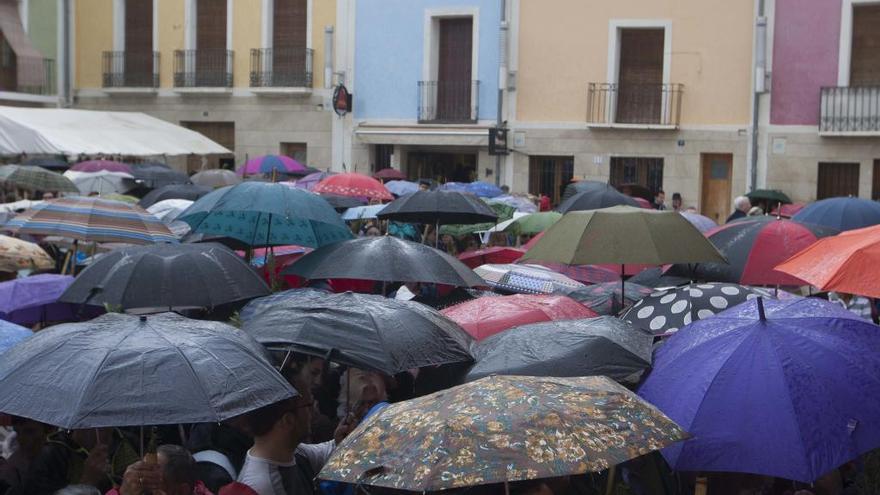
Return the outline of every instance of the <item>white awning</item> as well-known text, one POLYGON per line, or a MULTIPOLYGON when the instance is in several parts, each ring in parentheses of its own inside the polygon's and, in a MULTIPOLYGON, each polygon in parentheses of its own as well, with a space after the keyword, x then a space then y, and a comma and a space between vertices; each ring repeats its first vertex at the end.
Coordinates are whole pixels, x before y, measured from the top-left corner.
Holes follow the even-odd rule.
POLYGON ((0 107, 0 155, 37 154, 142 156, 226 154, 232 152, 199 133, 142 113, 132 112, 110 112, 64 109, 0 107))

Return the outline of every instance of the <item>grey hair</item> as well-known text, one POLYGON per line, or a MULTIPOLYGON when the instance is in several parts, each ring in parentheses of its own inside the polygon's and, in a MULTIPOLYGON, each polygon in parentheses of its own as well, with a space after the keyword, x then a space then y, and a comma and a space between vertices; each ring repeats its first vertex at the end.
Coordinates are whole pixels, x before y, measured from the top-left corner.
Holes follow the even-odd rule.
POLYGON ((746 205, 751 205, 750 200, 745 196, 739 196, 735 198, 734 203, 734 207, 738 210, 743 210, 743 207, 744 209, 746 205))
POLYGON ((77 484, 73 485, 69 485, 54 492, 54 495, 101 495, 100 491, 96 488, 90 485, 77 484))

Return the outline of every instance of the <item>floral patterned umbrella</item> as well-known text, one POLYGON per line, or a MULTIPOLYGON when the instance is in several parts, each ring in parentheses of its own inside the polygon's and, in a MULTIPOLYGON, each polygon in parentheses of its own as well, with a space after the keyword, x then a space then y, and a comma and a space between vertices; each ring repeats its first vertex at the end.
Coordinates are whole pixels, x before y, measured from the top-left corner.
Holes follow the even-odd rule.
POLYGON ((0 271, 15 272, 21 269, 46 270, 53 268, 55 264, 53 259, 38 245, 30 242, 7 236, 0 235, 0 271))
POLYGON ((599 471, 687 438, 688 434, 654 407, 606 377, 562 378, 491 376, 423 397, 390 405, 367 419, 339 445, 318 476, 322 479, 422 492, 496 483, 564 476, 599 471))

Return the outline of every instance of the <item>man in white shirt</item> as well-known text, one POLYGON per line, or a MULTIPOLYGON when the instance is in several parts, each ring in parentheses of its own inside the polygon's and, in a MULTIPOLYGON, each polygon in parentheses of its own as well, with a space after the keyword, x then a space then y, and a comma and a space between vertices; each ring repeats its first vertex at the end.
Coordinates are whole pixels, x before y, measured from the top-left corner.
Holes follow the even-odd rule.
POLYGON ((310 434, 311 416, 314 403, 309 386, 303 383, 294 383, 300 395, 262 408, 249 414, 247 420, 249 430, 254 436, 254 446, 249 450, 237 481, 249 486, 260 495, 315 495, 314 479, 336 446, 354 427, 351 421, 343 421, 336 430, 334 439, 320 444, 300 444, 310 434))

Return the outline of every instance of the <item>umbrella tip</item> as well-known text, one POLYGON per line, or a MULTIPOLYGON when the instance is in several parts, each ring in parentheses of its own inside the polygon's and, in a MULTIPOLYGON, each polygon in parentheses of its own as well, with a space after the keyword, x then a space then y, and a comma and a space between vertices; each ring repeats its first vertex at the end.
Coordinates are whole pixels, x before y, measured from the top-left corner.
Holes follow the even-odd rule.
POLYGON ((763 297, 759 296, 757 299, 757 306, 759 319, 761 322, 765 322, 766 320, 765 312, 764 308, 763 297))
POLYGON ((141 315, 139 318, 140 322, 145 323, 147 320, 147 316, 145 315, 141 315))

